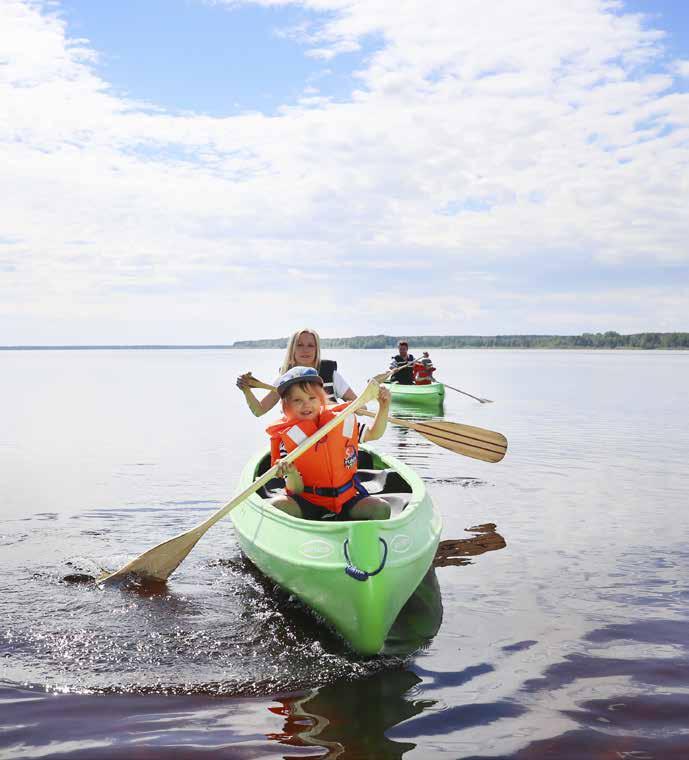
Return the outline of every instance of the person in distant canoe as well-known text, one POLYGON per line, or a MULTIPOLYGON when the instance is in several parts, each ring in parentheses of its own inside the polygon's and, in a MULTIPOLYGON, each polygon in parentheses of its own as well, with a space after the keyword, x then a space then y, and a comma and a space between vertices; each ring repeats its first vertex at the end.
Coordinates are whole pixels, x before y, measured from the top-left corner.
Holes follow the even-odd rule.
MULTIPOLYGON (((348 383, 337 370, 337 362, 333 360, 321 359, 319 335, 313 329, 303 328, 294 332, 289 341, 285 357, 279 372, 280 376, 295 366, 302 366, 314 368, 322 379, 328 403, 335 404, 340 400, 348 402, 354 400, 357 396, 348 383)), ((280 399, 277 391, 271 391, 260 400, 254 395, 254 391, 247 382, 251 373, 244 373, 237 378, 236 384, 244 394, 248 405, 254 415, 260 417, 274 407, 280 399)))
POLYGON ((413 355, 408 352, 408 341, 400 340, 398 344, 398 354, 392 357, 390 369, 394 369, 399 368, 391 378, 392 381, 397 381, 399 384, 410 385, 414 383, 413 372, 412 368, 415 360, 413 355))
POLYGON ((417 385, 422 385, 431 384, 433 381, 433 374, 436 370, 431 359, 430 359, 428 351, 424 351, 420 359, 415 360, 412 368, 413 372, 414 382, 417 385))
MULTIPOLYGON (((365 442, 380 439, 386 428, 391 393, 384 387, 380 387, 378 394, 379 411, 370 427, 357 422, 355 415, 350 415, 315 446, 303 453, 295 463, 281 463, 276 474, 285 479, 286 496, 275 496, 270 502, 277 508, 293 516, 314 520, 345 520, 386 519, 390 517, 390 506, 383 498, 369 495, 357 478, 359 440, 365 442)), ((328 406, 323 381, 313 367, 295 366, 281 376, 277 383, 277 392, 282 400, 283 418, 266 429, 271 441, 271 466, 277 463, 344 409, 348 405, 328 406)))

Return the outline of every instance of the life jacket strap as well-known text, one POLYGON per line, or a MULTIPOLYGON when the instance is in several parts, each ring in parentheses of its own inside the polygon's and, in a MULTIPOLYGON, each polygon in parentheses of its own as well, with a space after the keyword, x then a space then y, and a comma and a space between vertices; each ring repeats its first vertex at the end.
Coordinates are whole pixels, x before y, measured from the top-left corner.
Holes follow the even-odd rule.
POLYGON ((335 498, 350 489, 351 487, 356 486, 354 478, 353 478, 338 487, 316 487, 304 486, 303 492, 320 496, 335 498))

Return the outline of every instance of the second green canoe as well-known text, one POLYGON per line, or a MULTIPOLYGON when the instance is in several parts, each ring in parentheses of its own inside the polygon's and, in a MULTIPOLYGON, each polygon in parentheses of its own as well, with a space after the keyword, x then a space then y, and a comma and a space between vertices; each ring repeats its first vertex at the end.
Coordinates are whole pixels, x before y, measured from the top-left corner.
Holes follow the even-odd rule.
POLYGON ((384 387, 389 388, 393 401, 400 401, 418 403, 423 403, 425 402, 439 404, 444 399, 445 393, 445 387, 443 383, 434 382, 430 384, 422 385, 407 385, 394 382, 390 383, 384 383, 384 387))

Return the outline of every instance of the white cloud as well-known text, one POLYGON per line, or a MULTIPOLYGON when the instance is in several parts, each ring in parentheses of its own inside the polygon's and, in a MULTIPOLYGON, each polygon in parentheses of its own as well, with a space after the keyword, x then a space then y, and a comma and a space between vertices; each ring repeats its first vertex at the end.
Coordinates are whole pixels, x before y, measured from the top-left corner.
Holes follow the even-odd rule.
MULTIPOLYGON (((689 266, 688 231, 689 95, 672 90, 673 76, 646 73, 645 64, 662 60, 661 33, 642 28, 640 16, 611 12, 601 0, 572 0, 566 4, 524 0, 419 3, 411 0, 300 0, 299 5, 325 14, 323 24, 298 30, 309 52, 330 59, 375 37, 378 49, 362 65, 351 100, 335 103, 323 87, 270 117, 254 112, 226 118, 175 114, 116 96, 91 68, 97 54, 86 41, 74 39, 52 3, 0 0, 0 154, 3 207, 0 213, 0 312, 6 319, 0 342, 31 340, 30 315, 81 314, 104 332, 121 304, 156 326, 156 339, 164 339, 165 323, 151 314, 166 304, 188 321, 199 307, 220 325, 226 313, 234 331, 224 340, 260 334, 296 300, 306 323, 317 307, 331 334, 385 331, 393 314, 373 308, 369 279, 348 278, 351 296, 341 297, 342 265, 362 272, 372 247, 378 272, 409 260, 410 278, 441 265, 512 267, 526 251, 572 252, 621 266, 630 261, 689 266), (248 309, 261 313, 259 322, 241 319, 248 309), (280 277, 280 261, 298 274, 280 277), (342 326, 343 302, 352 328, 342 326)), ((474 299, 449 295, 446 284, 425 279, 438 332, 452 332, 451 313, 470 315, 478 331, 488 310, 474 299)), ((677 61, 667 69, 683 76, 687 61, 677 61)), ((686 303, 677 305, 677 329, 687 312, 686 303)), ((287 5, 290 0, 260 0, 263 5, 287 5)), ((646 317, 651 328, 655 305, 650 301, 646 317)), ((204 329, 214 321, 197 316, 204 329)))

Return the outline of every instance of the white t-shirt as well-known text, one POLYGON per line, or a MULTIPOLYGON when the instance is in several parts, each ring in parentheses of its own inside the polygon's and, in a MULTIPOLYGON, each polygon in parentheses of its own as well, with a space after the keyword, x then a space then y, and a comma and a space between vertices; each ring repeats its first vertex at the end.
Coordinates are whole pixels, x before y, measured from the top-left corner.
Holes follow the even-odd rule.
POLYGON ((333 383, 334 395, 339 399, 344 399, 344 394, 351 388, 347 382, 336 369, 333 374, 333 383))

